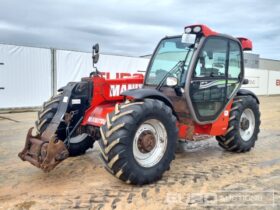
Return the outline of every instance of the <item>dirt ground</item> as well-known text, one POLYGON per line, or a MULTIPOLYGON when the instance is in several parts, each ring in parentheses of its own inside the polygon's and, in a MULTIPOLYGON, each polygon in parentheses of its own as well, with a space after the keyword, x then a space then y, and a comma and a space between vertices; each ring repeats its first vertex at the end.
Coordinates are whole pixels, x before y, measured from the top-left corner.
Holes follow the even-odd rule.
POLYGON ((0 209, 117 209, 121 210, 128 209, 191 209, 235 209, 236 207, 244 209, 280 209, 280 101, 280 96, 275 97, 261 97, 261 133, 254 149, 248 153, 242 154, 235 154, 223 151, 214 139, 207 140, 193 145, 186 145, 185 151, 176 155, 176 159, 172 163, 170 170, 166 172, 161 180, 156 183, 140 187, 125 184, 112 176, 103 168, 98 156, 97 145, 83 156, 68 159, 63 162, 53 171, 49 173, 45 173, 26 162, 22 162, 16 155, 23 148, 25 136, 28 128, 32 126, 36 117, 36 112, 9 114, 0 114, 0 209))

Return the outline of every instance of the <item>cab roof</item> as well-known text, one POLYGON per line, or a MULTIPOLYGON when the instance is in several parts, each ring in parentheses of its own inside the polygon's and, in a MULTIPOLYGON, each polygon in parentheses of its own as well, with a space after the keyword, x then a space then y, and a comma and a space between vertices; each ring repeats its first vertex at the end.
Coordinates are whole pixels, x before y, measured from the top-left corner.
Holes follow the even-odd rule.
MULTIPOLYGON (((185 27, 185 33, 200 34, 205 37, 217 35, 221 34, 219 33, 214 31, 207 26, 202 24, 193 24, 195 25, 190 25, 185 27)), ((252 41, 244 37, 236 37, 236 39, 238 39, 241 44, 243 51, 253 50, 252 49, 252 41)))

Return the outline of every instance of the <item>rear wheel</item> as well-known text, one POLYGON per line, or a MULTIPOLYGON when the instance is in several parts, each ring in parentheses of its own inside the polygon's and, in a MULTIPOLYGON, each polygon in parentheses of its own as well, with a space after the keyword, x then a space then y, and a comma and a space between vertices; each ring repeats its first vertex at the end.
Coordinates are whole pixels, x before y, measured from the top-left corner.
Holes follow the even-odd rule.
POLYGON ((107 169, 118 178, 128 183, 141 185, 150 183, 160 179, 165 171, 168 170, 171 162, 175 157, 175 150, 177 138, 177 134, 176 119, 170 108, 161 101, 152 99, 145 99, 144 101, 132 102, 128 102, 121 104, 117 104, 115 110, 107 116, 107 121, 105 125, 100 128, 102 138, 99 142, 101 152, 101 156, 107 169))
POLYGON ((223 149, 234 152, 246 152, 250 150, 255 144, 256 139, 257 141, 259 131, 260 123, 260 117, 259 106, 255 98, 251 96, 246 96, 242 97, 235 97, 230 113, 229 123, 226 135, 222 136, 217 136, 216 139, 218 140, 219 144, 223 149))
MULTIPOLYGON (((36 122, 35 123, 37 129, 37 133, 40 135, 45 131, 52 119, 55 115, 58 109, 60 101, 62 100, 62 94, 60 94, 50 98, 47 102, 44 103, 42 108, 38 113, 38 118, 36 122)), ((93 145, 94 141, 93 141, 89 138, 84 138, 86 139, 78 143, 70 143, 68 150, 69 150, 69 155, 72 156, 76 156, 84 154, 88 149, 93 147, 93 145)), ((58 139, 63 140, 65 139, 65 135, 61 135, 62 133, 64 134, 65 133, 66 125, 61 125, 59 128, 59 132, 57 132, 58 138, 58 139)))

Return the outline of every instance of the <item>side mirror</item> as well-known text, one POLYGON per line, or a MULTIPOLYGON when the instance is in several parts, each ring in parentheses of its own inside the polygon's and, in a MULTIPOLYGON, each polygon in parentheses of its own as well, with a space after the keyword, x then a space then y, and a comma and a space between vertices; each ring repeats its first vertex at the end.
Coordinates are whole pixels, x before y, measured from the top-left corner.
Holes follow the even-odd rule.
POLYGON ((96 54, 92 56, 93 62, 95 64, 98 62, 99 58, 99 54, 96 54))
POLYGON ((167 77, 166 80, 166 85, 170 87, 174 87, 178 85, 178 79, 175 77, 169 76, 171 77, 167 77))
POLYGON ((249 84, 249 80, 248 79, 244 79, 242 84, 244 85, 249 84))
POLYGON ((93 51, 94 49, 95 53, 99 53, 99 44, 97 43, 93 46, 93 51))
POLYGON ((99 44, 98 43, 96 44, 92 47, 92 54, 93 64, 96 64, 98 62, 99 58, 99 44))

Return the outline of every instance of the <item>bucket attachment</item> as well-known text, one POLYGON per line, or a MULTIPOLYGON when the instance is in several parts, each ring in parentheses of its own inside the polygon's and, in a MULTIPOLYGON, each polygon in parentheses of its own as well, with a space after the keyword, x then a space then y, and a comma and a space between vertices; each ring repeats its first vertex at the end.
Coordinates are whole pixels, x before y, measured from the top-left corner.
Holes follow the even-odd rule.
MULTIPOLYGON (((39 134, 35 136, 32 135, 33 127, 29 129, 27 134, 24 148, 18 155, 23 161, 27 161, 37 167, 42 169, 44 172, 48 172, 55 168, 58 164, 67 158, 73 151, 70 146, 71 141, 77 143, 91 137, 87 135, 82 135, 83 138, 75 137, 71 138, 72 135, 76 130, 82 121, 83 116, 77 115, 80 111, 83 115, 86 108, 88 107, 73 103, 73 100, 77 100, 86 104, 84 96, 89 94, 82 91, 88 89, 89 85, 87 82, 82 82, 78 83, 74 82, 70 82, 66 86, 59 90, 59 97, 55 97, 59 100, 57 107, 57 109, 50 122, 48 122, 47 127, 39 134), (57 138, 57 132, 62 124, 62 122, 65 130, 66 139, 57 138), (69 113, 67 112, 69 109, 69 113)), ((44 104, 42 111, 47 109, 44 104)), ((51 103, 54 98, 53 98, 47 103, 51 103)))
POLYGON ((55 168, 58 164, 69 156, 69 152, 65 145, 63 141, 57 139, 55 135, 48 135, 47 129, 40 137, 40 135, 34 136, 32 134, 33 127, 31 128, 30 128, 27 134, 24 148, 18 155, 23 161, 27 161, 34 165, 35 166, 42 169, 44 172, 48 172, 55 168))

